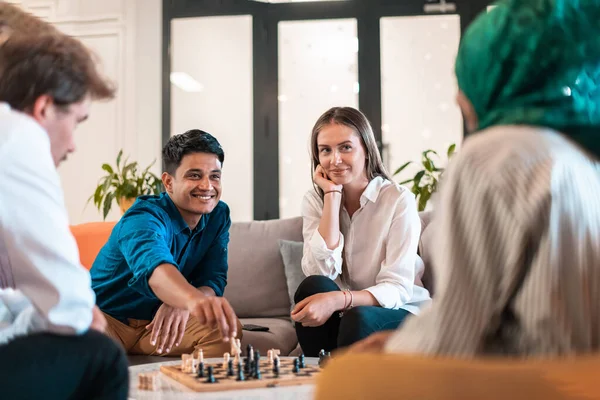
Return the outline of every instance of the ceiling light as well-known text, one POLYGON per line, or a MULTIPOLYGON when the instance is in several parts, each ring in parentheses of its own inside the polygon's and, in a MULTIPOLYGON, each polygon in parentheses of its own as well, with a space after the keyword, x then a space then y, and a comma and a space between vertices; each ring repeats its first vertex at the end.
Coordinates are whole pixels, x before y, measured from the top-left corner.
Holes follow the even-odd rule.
POLYGON ((170 75, 170 82, 177 87, 187 92, 200 92, 204 90, 204 86, 188 74, 184 72, 172 72, 170 75))

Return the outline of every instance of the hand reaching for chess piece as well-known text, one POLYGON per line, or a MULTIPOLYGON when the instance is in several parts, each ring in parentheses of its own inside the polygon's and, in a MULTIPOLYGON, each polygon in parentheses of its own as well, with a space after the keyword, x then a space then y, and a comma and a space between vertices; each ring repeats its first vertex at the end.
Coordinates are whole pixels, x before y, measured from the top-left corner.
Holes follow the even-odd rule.
POLYGON ((150 343, 157 346, 157 352, 160 354, 164 352, 169 353, 174 345, 178 346, 183 338, 185 330, 189 317, 189 311, 172 307, 166 304, 162 304, 159 308, 152 322, 146 326, 146 330, 152 330, 150 343))
POLYGON ((296 304, 291 314, 292 320, 307 327, 315 327, 323 325, 331 316, 336 311, 344 308, 344 300, 345 298, 343 292, 337 291, 335 292, 319 293, 308 297, 296 304))
POLYGON ((228 342, 231 337, 237 337, 237 319, 232 307, 226 299, 222 297, 207 296, 195 297, 188 302, 188 309, 191 315, 195 316, 199 320, 200 324, 205 324, 218 327, 222 335, 223 341, 228 342))

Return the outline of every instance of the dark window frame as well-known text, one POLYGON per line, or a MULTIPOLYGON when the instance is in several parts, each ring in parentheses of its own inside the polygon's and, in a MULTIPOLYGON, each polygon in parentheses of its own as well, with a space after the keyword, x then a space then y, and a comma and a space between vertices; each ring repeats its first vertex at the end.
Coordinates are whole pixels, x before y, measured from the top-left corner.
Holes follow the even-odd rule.
MULTIPOLYGON (((171 131, 171 87, 170 83, 171 61, 170 51, 172 19, 179 18, 237 15, 251 15, 253 27, 253 135, 254 219, 263 220, 279 218, 278 96, 278 42, 277 25, 281 21, 356 18, 359 49, 358 57, 359 106, 371 122, 380 150, 382 146, 381 68, 380 45, 380 17, 434 15, 423 11, 425 0, 356 0, 273 4, 244 0, 163 0, 162 88, 162 141, 163 145, 169 140, 171 131)), ((461 17, 461 33, 490 2, 486 0, 448 0, 456 4, 456 13, 461 17)))

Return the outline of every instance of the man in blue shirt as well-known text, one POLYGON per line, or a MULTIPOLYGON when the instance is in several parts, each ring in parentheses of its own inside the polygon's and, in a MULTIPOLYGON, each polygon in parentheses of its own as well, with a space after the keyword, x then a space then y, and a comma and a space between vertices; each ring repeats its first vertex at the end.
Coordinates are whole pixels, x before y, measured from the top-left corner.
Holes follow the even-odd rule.
POLYGON ((163 168, 162 181, 167 191, 158 196, 141 196, 115 226, 107 243, 101 250, 91 269, 92 285, 97 297, 97 303, 106 316, 108 323, 107 333, 123 345, 130 354, 178 355, 202 348, 206 356, 219 356, 228 351, 230 338, 241 336, 241 326, 227 300, 222 297, 227 279, 227 250, 231 220, 228 206, 220 201, 222 164, 224 160, 224 152, 218 141, 211 134, 198 130, 191 130, 183 134, 172 137, 163 149, 163 168))

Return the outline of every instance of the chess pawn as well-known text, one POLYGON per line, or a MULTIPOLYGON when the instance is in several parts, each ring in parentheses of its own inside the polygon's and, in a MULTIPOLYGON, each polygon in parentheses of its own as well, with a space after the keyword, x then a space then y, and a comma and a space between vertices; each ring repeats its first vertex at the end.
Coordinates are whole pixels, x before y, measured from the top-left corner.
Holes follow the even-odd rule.
POLYGON ((326 353, 324 349, 321 349, 319 353, 318 354, 319 359, 318 363, 320 367, 321 366, 324 360, 326 353))
POLYGON ((273 358, 274 360, 273 354, 273 350, 268 350, 267 353, 267 357, 269 364, 269 365, 273 365, 273 358))
POLYGON ((202 349, 199 349, 198 354, 198 360, 199 364, 200 362, 204 362, 204 358, 203 351, 202 349))
POLYGON ((297 373, 300 372, 299 363, 298 357, 293 360, 293 367, 292 371, 293 373, 297 373))
POLYGON ((279 373, 280 371, 278 358, 276 358, 274 363, 273 366, 273 373, 276 379, 277 378, 279 377, 279 373))
POLYGON ((227 375, 229 376, 233 376, 235 375, 233 365, 233 360, 231 359, 229 359, 227 365, 227 375))
POLYGON ((254 353, 254 360, 258 366, 258 363, 259 365, 260 359, 261 357, 260 352, 259 350, 255 350, 254 353))
POLYGON ((299 366, 301 369, 306 367, 305 361, 305 357, 303 353, 299 355, 299 366))
POLYGON ((208 366, 207 371, 207 376, 206 383, 215 383, 216 381, 215 377, 214 376, 213 366, 208 366))
POLYGON ((182 372, 186 373, 190 372, 190 360, 192 356, 193 355, 187 354, 182 354, 181 357, 182 357, 182 361, 181 368, 182 372))
POLYGON ((201 378, 205 377, 204 370, 204 362, 200 362, 198 365, 197 374, 197 376, 201 378))
POLYGON ((245 381, 244 373, 241 362, 237 364, 237 381, 245 381))
POLYGON ((253 377, 258 380, 262 379, 260 368, 260 366, 258 360, 255 360, 254 363, 254 372, 253 377))
POLYGON ((223 358, 223 368, 226 368, 230 360, 230 354, 228 353, 224 353, 223 358))

